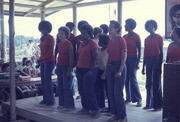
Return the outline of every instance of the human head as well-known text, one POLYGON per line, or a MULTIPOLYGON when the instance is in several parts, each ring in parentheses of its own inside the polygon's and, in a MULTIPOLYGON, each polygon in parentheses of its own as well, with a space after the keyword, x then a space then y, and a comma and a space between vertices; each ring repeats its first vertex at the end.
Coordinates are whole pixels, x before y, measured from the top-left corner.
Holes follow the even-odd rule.
POLYGON ((72 32, 75 26, 76 25, 72 22, 67 22, 65 26, 67 26, 70 30, 70 32, 72 32))
POLYGON ((93 33, 94 37, 97 36, 102 33, 102 29, 98 27, 96 27, 93 29, 93 33))
POLYGON ((147 22, 146 20, 145 27, 146 31, 148 31, 150 33, 155 32, 157 29, 157 22, 154 20, 148 20, 147 22))
POLYGON ((175 4, 177 5, 172 6, 169 12, 170 20, 172 25, 172 29, 175 27, 179 27, 180 29, 180 4, 175 4))
POLYGON ((26 57, 25 56, 22 60, 22 64, 25 65, 25 62, 29 59, 26 57))
POLYGON ((84 24, 81 28, 81 34, 84 39, 87 40, 91 39, 93 36, 93 30, 92 26, 88 24, 84 24))
POLYGON ((84 20, 82 20, 78 22, 78 29, 81 33, 81 29, 82 25, 87 24, 88 24, 88 22, 84 20))
POLYGON ((27 60, 25 64, 27 65, 25 66, 31 66, 32 64, 33 63, 29 60, 27 60))
POLYGON ((110 20, 109 31, 110 36, 111 35, 115 33, 118 34, 121 32, 121 26, 119 22, 114 20, 112 20, 111 22, 110 20))
POLYGON ((108 25, 104 24, 101 24, 100 27, 103 31, 103 33, 107 34, 109 32, 108 25))
POLYGON ((70 37, 70 29, 69 28, 65 26, 61 26, 58 30, 58 35, 61 40, 63 38, 66 39, 70 37), (65 34, 65 38, 64 36, 65 34))
POLYGON ((126 31, 133 30, 136 28, 136 21, 133 19, 130 18, 126 20, 125 23, 125 29, 126 31))
POLYGON ((99 36, 99 40, 98 44, 100 47, 104 45, 105 46, 107 46, 110 39, 108 35, 106 34, 100 34, 99 36))
POLYGON ((1 68, 3 72, 10 72, 10 64, 8 63, 4 63, 1 68))
POLYGON ((39 31, 43 34, 41 35, 45 35, 51 32, 52 30, 52 24, 48 21, 41 21, 38 26, 39 31))
POLYGON ((171 40, 176 42, 179 41, 180 41, 180 28, 176 28, 178 27, 174 28, 171 34, 171 40))

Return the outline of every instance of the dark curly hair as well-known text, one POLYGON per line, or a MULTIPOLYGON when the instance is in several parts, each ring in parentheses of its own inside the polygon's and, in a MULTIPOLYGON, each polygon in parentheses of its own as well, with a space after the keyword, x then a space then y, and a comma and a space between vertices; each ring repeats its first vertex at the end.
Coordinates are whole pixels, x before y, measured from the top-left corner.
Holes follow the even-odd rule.
POLYGON ((68 38, 70 37, 70 29, 69 28, 65 26, 61 26, 58 30, 59 33, 61 31, 65 33, 67 39, 68 38))
POLYGON ((99 37, 99 43, 104 43, 102 44, 108 45, 108 43, 110 39, 108 35, 106 34, 100 34, 99 37))
POLYGON ((98 34, 102 33, 103 30, 101 28, 97 27, 96 26, 93 30, 93 35, 96 36, 98 34))
POLYGON ((88 24, 84 24, 81 28, 81 32, 83 30, 87 31, 90 37, 93 38, 93 30, 92 26, 88 24))
POLYGON ((49 33, 52 31, 52 24, 48 21, 41 21, 38 26, 39 31, 42 32, 40 31, 45 30, 49 33))
POLYGON ((78 22, 78 29, 81 33, 81 28, 84 24, 88 24, 88 22, 84 20, 82 20, 78 22))
POLYGON ((110 25, 113 24, 114 24, 116 29, 118 29, 117 33, 119 34, 121 31, 121 26, 119 22, 114 20, 112 20, 110 21, 110 25))
POLYGON ((149 25, 152 24, 154 27, 156 32, 157 28, 157 22, 154 20, 148 20, 147 22, 146 20, 145 27, 146 31, 149 31, 147 30, 149 25))
POLYGON ((134 19, 130 18, 126 20, 125 23, 129 25, 129 26, 133 31, 136 27, 136 21, 134 19))
POLYGON ((100 27, 103 31, 103 33, 107 34, 109 31, 108 25, 104 24, 101 24, 100 27))
POLYGON ((176 24, 173 20, 173 18, 178 10, 180 10, 180 4, 177 4, 172 7, 171 8, 169 12, 169 17, 170 15, 172 25, 172 29, 177 26, 176 25, 176 24))

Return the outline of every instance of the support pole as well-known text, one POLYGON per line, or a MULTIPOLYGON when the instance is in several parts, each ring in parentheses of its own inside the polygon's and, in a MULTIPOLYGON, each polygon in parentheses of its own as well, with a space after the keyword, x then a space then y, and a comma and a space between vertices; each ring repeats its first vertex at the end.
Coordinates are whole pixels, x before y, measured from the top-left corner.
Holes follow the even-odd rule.
MULTIPOLYGON (((122 26, 122 0, 118 0, 117 4, 118 12, 118 18, 117 19, 121 26, 122 26)), ((120 35, 122 35, 122 32, 120 32, 120 35)))
POLYGON ((77 35, 77 7, 75 6, 73 6, 73 22, 75 25, 76 26, 73 32, 74 35, 77 35))
POLYGON ((41 21, 45 20, 45 12, 42 8, 41 11, 41 21))
POLYGON ((4 0, 0 0, 0 36, 1 44, 0 48, 1 54, 1 59, 7 60, 4 58, 6 57, 5 54, 6 54, 5 51, 5 41, 4 28, 4 0))

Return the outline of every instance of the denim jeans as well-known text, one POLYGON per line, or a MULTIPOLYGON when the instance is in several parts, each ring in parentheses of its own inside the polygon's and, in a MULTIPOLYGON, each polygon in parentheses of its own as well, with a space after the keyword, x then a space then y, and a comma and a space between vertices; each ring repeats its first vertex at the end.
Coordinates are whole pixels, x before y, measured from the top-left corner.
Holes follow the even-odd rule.
POLYGON ((153 107, 154 109, 161 108, 162 106, 162 95, 161 78, 161 73, 158 68, 160 64, 159 61, 160 60, 155 57, 157 56, 148 56, 146 59, 146 88, 147 92, 146 101, 146 107, 152 108, 153 107))
POLYGON ((72 86, 73 77, 71 72, 70 76, 67 76, 68 66, 57 65, 57 70, 58 86, 58 90, 59 102, 59 106, 64 106, 66 108, 74 108, 75 106, 73 95, 72 86))
POLYGON ((82 108, 87 111, 93 113, 99 113, 98 107, 97 100, 94 89, 95 89, 96 80, 98 72, 98 69, 96 68, 92 71, 92 75, 86 75, 86 74, 89 70, 89 68, 77 68, 77 69, 76 73, 78 82, 78 88, 81 98, 81 100, 82 108))
POLYGON ((136 76, 137 69, 136 64, 137 60, 137 56, 135 55, 128 55, 127 58, 126 62, 127 70, 127 74, 125 83, 126 95, 126 100, 130 102, 141 102, 142 100, 142 99, 139 88, 136 76))
POLYGON ((40 69, 41 71, 41 76, 42 90, 44 104, 45 102, 47 105, 51 105, 55 104, 53 89, 52 84, 52 80, 51 78, 52 72, 54 68, 54 61, 50 61, 52 62, 45 62, 41 63, 40 69))
POLYGON ((126 72, 126 67, 125 65, 122 73, 120 77, 115 77, 115 76, 118 71, 120 66, 120 62, 111 62, 108 64, 107 71, 107 79, 108 89, 108 93, 110 104, 110 112, 115 115, 118 116, 119 119, 123 119, 126 118, 127 114, 126 116, 126 109, 124 100, 123 95, 123 90, 125 82, 126 72))

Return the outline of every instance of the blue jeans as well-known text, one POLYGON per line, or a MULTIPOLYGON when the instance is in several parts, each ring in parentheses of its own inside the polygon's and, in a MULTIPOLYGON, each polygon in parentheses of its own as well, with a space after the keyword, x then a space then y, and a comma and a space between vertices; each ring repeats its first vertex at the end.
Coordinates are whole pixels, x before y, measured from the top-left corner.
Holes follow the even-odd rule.
POLYGON ((125 82, 126 72, 126 67, 125 65, 121 76, 119 77, 115 77, 115 76, 118 71, 120 66, 120 62, 111 62, 108 64, 107 71, 107 79, 108 89, 108 93, 110 104, 110 112, 115 115, 118 116, 119 119, 123 119, 126 118, 127 114, 126 116, 126 109, 124 100, 123 95, 123 90, 125 82))
POLYGON ((135 55, 128 55, 127 58, 126 62, 127 70, 127 74, 125 83, 126 95, 126 100, 130 102, 141 102, 142 100, 142 99, 139 88, 136 76, 137 69, 136 64, 137 60, 137 56, 135 55))
POLYGON ((81 100, 82 108, 87 111, 93 113, 99 113, 97 101, 94 89, 95 89, 96 80, 98 72, 98 69, 96 68, 93 70, 92 75, 85 75, 89 70, 89 68, 77 68, 76 74, 77 76, 78 84, 78 88, 81 98, 81 100))
POLYGON ((59 102, 59 106, 64 106, 66 108, 74 108, 75 106, 74 101, 72 88, 70 87, 72 87, 72 83, 73 79, 72 72, 70 76, 67 76, 68 66, 57 65, 57 70, 58 86, 58 90, 59 102))
POLYGON ((161 78, 161 72, 159 68, 160 67, 160 63, 159 59, 156 58, 156 56, 148 56, 146 59, 146 88, 147 92, 146 101, 146 107, 152 108, 153 107, 154 109, 161 108, 162 106, 162 95, 161 78))
POLYGON ((41 63, 40 69, 41 71, 41 76, 42 90, 43 98, 43 102, 47 104, 47 105, 51 105, 55 104, 53 89, 52 84, 52 80, 51 78, 52 72, 54 68, 54 61, 50 62, 45 62, 41 63))

